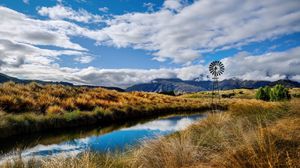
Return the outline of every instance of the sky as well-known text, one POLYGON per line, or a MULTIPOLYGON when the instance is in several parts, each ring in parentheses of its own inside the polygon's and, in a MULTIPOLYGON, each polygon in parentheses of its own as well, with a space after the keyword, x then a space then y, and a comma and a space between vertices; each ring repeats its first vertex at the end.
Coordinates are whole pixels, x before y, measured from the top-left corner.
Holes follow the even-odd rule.
POLYGON ((300 82, 300 4, 299 0, 270 0, 266 1, 256 0, 163 0, 46 0, 0 0, 0 73, 24 79, 35 79, 49 81, 63 81, 78 84, 105 86, 113 86, 125 88, 135 84, 148 82, 157 78, 179 78, 185 80, 192 80, 197 79, 206 80, 210 79, 208 68, 209 63, 215 60, 220 60, 225 66, 225 73, 219 78, 224 79, 236 78, 244 80, 271 80, 288 79, 300 82))

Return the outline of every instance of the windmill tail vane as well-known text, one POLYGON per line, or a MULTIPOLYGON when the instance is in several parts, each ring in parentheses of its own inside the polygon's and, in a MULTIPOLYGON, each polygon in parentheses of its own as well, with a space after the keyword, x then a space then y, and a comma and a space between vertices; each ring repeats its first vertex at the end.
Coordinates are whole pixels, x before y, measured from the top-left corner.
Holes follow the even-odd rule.
POLYGON ((219 104, 221 99, 219 86, 218 77, 224 73, 225 69, 225 68, 222 62, 220 61, 214 61, 210 63, 209 68, 209 72, 211 73, 213 77, 212 86, 212 92, 211 90, 212 96, 212 105, 211 103, 212 111, 214 112, 218 110, 219 104))

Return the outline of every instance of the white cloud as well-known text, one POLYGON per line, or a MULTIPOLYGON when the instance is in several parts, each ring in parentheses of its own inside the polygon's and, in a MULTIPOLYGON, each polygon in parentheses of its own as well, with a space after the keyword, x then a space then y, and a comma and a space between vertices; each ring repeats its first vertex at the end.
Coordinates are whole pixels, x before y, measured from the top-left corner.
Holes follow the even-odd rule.
POLYGON ((83 49, 81 46, 70 41, 69 36, 80 36, 95 40, 97 45, 105 45, 119 47, 131 47, 135 49, 143 49, 151 52, 155 60, 159 61, 172 60, 176 63, 188 65, 197 58, 201 57, 202 53, 242 46, 252 42, 275 38, 281 35, 297 32, 300 30, 300 4, 295 0, 280 1, 282 0, 258 1, 260 2, 250 0, 242 2, 235 0, 231 0, 226 3, 216 0, 208 0, 196 1, 192 4, 186 4, 185 1, 171 0, 167 0, 159 11, 148 13, 130 13, 112 16, 110 19, 102 20, 101 16, 92 14, 82 9, 77 11, 59 4, 52 7, 41 7, 38 12, 41 14, 57 20, 47 20, 43 21, 31 19, 22 14, 6 8, 3 8, 14 14, 6 19, 16 21, 7 25, 8 21, 1 23, 6 25, 3 30, 16 29, 23 34, 12 33, 12 31, 3 33, 8 39, 17 38, 17 41, 38 44, 50 44, 75 49, 83 49), (61 21, 64 19, 73 20, 83 22, 105 21, 106 25, 100 29, 91 30, 66 21, 61 21), (29 31, 24 32, 25 29, 29 31))
POLYGON ((273 52, 257 56, 253 56, 246 53, 240 53, 233 57, 229 57, 222 60, 226 68, 225 73, 223 78, 228 78, 237 77, 242 79, 255 80, 271 80, 271 81, 288 78, 297 80, 300 73, 300 55, 299 57, 300 50, 300 46, 295 48, 291 49, 284 52, 273 52))
MULTIPOLYGON (((33 79, 61 81, 67 81, 79 84, 85 84, 126 87, 137 83, 148 82, 156 78, 179 78, 187 80, 195 78, 202 74, 208 74, 206 66, 189 64, 204 52, 242 46, 250 42, 273 38, 300 30, 300 4, 293 0, 283 1, 276 0, 264 1, 247 1, 243 3, 233 0, 229 1, 225 4, 215 0, 201 0, 189 5, 184 5, 179 8, 165 4, 161 10, 150 13, 128 13, 123 15, 113 16, 110 20, 106 20, 107 26, 101 29, 93 30, 83 27, 69 21, 61 20, 70 15, 69 20, 75 20, 83 22, 91 22, 91 19, 78 19, 74 13, 79 12, 67 7, 61 6, 66 13, 62 14, 51 13, 58 5, 51 8, 44 8, 45 15, 50 16, 50 20, 43 20, 35 19, 5 7, 0 7, 0 64, 1 72, 18 77, 33 79), (97 45, 106 45, 118 47, 131 47, 137 49, 142 49, 152 52, 156 60, 163 61, 169 59, 186 65, 180 68, 140 69, 103 69, 92 67, 82 69, 61 67, 56 62, 62 54, 74 56, 74 60, 83 63, 91 62, 87 49, 69 39, 74 36, 85 37, 97 41, 97 45), (39 46, 53 46, 61 49, 49 49, 39 46), (53 20, 56 16, 59 20, 53 20)), ((252 56, 248 53, 240 53, 233 57, 222 60, 227 67, 223 78, 239 77, 243 79, 275 80, 288 77, 300 81, 299 68, 300 62, 299 58, 300 48, 295 48, 284 52, 274 52, 258 56, 252 56)))
POLYGON ((201 53, 205 52, 242 46, 252 42, 273 38, 290 33, 299 32, 300 28, 300 3, 296 0, 290 0, 284 1, 280 0, 258 1, 249 0, 245 1, 232 0, 224 2, 219 0, 206 0, 196 1, 190 5, 182 5, 182 2, 174 0, 169 0, 164 2, 164 6, 160 11, 149 13, 130 13, 116 16, 106 23, 109 25, 100 31, 108 37, 98 41, 99 44, 120 47, 132 47, 138 49, 144 49, 153 52, 156 60, 162 61, 170 59, 177 63, 184 63, 192 61, 201 56, 201 53), (173 12, 176 8, 177 12, 173 12))
POLYGON ((33 45, 50 45, 64 48, 68 49, 81 50, 87 50, 78 44, 72 42, 68 36, 67 27, 71 28, 72 24, 67 22, 59 21, 44 21, 30 18, 23 14, 17 12, 13 10, 0 6, 0 13, 1 17, 0 28, 0 38, 10 41, 13 41, 17 43, 21 43, 33 45))
POLYGON ((91 56, 85 55, 81 55, 83 56, 79 56, 74 59, 76 61, 84 64, 91 63, 89 62, 93 61, 94 58, 91 56))
MULTIPOLYGON (((186 80, 194 79, 202 75, 207 75, 209 74, 207 65, 195 65, 177 68, 144 69, 102 69, 94 67, 90 67, 81 69, 60 67, 55 64, 25 64, 19 67, 8 66, 2 67, 2 72, 10 75, 32 79, 60 81, 66 81, 78 84, 85 84, 107 86, 116 86, 124 88, 139 83, 149 82, 154 79, 159 78, 180 78, 186 80)), ((300 71, 299 67, 300 63, 300 59, 299 55, 300 51, 300 47, 297 47, 284 52, 276 52, 255 56, 243 53, 240 53, 233 57, 226 58, 222 60, 225 66, 225 73, 222 77, 222 79, 236 77, 246 80, 275 80, 288 78, 300 82, 300 71)))
POLYGON ((101 7, 99 8, 98 9, 98 10, 105 13, 108 12, 109 8, 105 7, 101 7))
MULTIPOLYGON (((57 60, 59 55, 70 55, 79 56, 86 53, 83 52, 71 50, 53 50, 43 49, 27 44, 9 41, 9 40, 0 39, 0 57, 3 63, 6 63, 2 65, 10 66, 14 66, 18 65, 19 66, 26 63, 26 62, 37 65, 38 64, 44 65, 48 65, 52 63, 56 60, 57 60)), ((0 67, 1 69, 1 64, 0 67)))
POLYGON ((43 16, 47 16, 52 19, 59 20, 71 20, 79 22, 89 23, 96 22, 100 22, 102 21, 102 17, 99 15, 95 15, 90 13, 83 9, 78 9, 80 10, 76 11, 69 7, 64 6, 60 4, 57 5, 52 7, 40 7, 42 8, 38 9, 38 13, 43 16))

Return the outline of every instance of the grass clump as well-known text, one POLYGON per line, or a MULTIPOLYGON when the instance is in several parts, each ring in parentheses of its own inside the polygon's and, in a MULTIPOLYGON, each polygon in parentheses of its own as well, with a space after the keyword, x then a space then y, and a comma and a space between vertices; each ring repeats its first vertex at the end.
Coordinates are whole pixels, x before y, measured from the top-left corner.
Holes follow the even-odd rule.
POLYGON ((49 106, 46 111, 47 114, 50 115, 54 115, 63 114, 64 110, 64 109, 57 105, 53 105, 55 106, 49 106))

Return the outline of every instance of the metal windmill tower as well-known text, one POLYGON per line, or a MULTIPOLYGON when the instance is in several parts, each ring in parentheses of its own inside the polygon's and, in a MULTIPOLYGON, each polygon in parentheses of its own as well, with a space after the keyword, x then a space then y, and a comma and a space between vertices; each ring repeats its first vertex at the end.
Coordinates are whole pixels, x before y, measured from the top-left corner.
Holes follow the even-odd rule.
POLYGON ((219 88, 218 76, 222 75, 224 72, 225 68, 222 62, 218 61, 213 61, 209 66, 209 70, 213 77, 212 88, 212 110, 213 112, 217 110, 219 102, 220 103, 221 98, 219 88))

